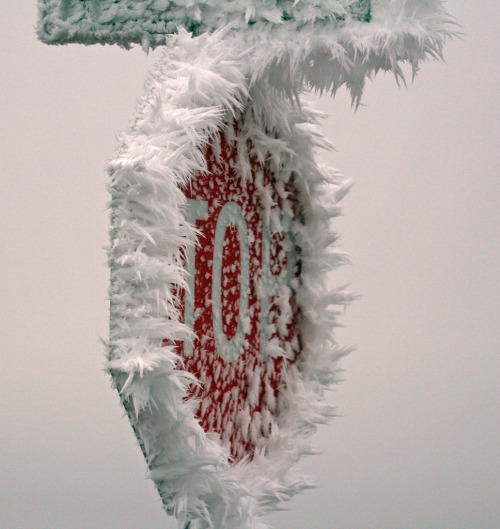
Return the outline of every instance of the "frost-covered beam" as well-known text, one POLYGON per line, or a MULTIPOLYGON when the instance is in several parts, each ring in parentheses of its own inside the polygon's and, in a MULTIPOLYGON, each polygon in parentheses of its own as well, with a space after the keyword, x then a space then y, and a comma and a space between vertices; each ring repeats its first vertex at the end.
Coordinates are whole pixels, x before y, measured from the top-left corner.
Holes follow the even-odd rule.
POLYGON ((165 0, 42 0, 39 4, 38 36, 42 41, 51 44, 80 43, 84 44, 107 43, 128 47, 140 43, 145 50, 167 43, 169 34, 188 31, 194 35, 221 31, 227 43, 240 53, 247 67, 246 74, 251 84, 262 81, 294 98, 303 88, 334 93, 341 85, 347 85, 356 103, 360 100, 365 80, 381 70, 393 72, 398 78, 403 79, 401 63, 409 63, 415 73, 422 61, 429 57, 440 57, 445 40, 455 32, 455 20, 444 11, 443 0, 199 0, 170 2, 165 0))
POLYGON ((319 0, 313 1, 295 0, 238 0, 230 2, 219 0, 195 0, 191 2, 160 0, 54 0, 39 0, 39 11, 38 36, 44 42, 50 44, 78 43, 91 44, 97 43, 127 46, 137 43, 153 47, 164 44, 168 35, 176 32, 180 26, 197 35, 231 24, 236 28, 247 28, 255 25, 274 27, 284 25, 298 29, 306 25, 322 25, 335 26, 348 24, 352 21, 368 22, 370 18, 370 0, 319 0))

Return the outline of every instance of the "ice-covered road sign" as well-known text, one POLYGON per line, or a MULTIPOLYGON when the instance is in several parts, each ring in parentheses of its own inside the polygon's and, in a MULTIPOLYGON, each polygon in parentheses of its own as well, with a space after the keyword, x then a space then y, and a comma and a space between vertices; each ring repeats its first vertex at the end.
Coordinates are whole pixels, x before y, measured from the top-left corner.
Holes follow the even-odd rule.
POLYGON ((38 36, 44 43, 109 43, 127 47, 139 42, 145 50, 166 43, 166 51, 116 157, 111 163, 110 332, 108 367, 130 419, 167 512, 175 515, 191 529, 256 529, 261 516, 309 485, 292 474, 294 465, 309 449, 306 438, 332 413, 322 400, 324 390, 335 380, 335 360, 343 353, 334 340, 336 306, 350 302, 349 294, 329 287, 327 272, 347 259, 335 249, 331 221, 339 212, 336 203, 346 190, 338 176, 315 162, 315 151, 326 143, 315 125, 316 117, 299 99, 306 88, 334 92, 344 84, 358 103, 366 80, 381 69, 402 77, 401 62, 408 62, 415 72, 423 58, 439 55, 454 25, 438 0, 83 0, 39 0, 38 36))
POLYGON ((344 192, 342 179, 316 163, 313 150, 327 143, 314 125, 314 114, 270 89, 265 83, 247 86, 247 66, 219 34, 194 38, 183 33, 175 38, 156 71, 130 130, 125 134, 117 157, 110 163, 112 206, 110 262, 111 270, 111 325, 108 367, 133 425, 167 511, 202 528, 244 529, 257 527, 259 516, 309 485, 293 475, 292 467, 309 450, 308 437, 332 413, 321 398, 326 387, 335 380, 335 361, 343 352, 334 341, 336 306, 349 303, 349 295, 328 285, 328 271, 346 259, 336 248, 330 220, 339 213, 336 202, 344 192))

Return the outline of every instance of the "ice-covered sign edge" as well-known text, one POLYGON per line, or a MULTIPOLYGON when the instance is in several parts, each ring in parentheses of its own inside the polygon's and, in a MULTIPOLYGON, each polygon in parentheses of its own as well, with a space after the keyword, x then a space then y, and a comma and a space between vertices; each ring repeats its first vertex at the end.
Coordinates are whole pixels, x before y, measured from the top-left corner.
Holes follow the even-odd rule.
MULTIPOLYGON (((190 17, 198 23, 197 27, 180 16, 172 25, 171 30, 187 29, 194 34, 215 31, 225 28, 228 45, 235 45, 247 51, 249 67, 253 80, 265 80, 280 90, 290 93, 306 88, 333 93, 344 84, 351 92, 356 103, 360 100, 365 81, 380 70, 393 72, 399 80, 404 80, 401 64, 408 63, 415 74, 423 60, 434 57, 441 57, 445 40, 456 34, 457 26, 455 19, 447 13, 442 0, 370 0, 369 17, 352 17, 347 14, 331 16, 331 7, 316 17, 300 19, 281 20, 281 15, 266 11, 267 21, 261 20, 250 26, 244 21, 253 13, 238 16, 241 24, 229 17, 220 16, 226 11, 214 9, 214 20, 196 7, 196 3, 185 9, 194 10, 190 17)), ((138 42, 146 50, 165 44, 170 37, 164 32, 158 33, 145 29, 129 14, 128 19, 132 27, 118 31, 115 23, 109 25, 115 29, 95 28, 81 13, 63 21, 55 15, 57 0, 45 0, 39 3, 38 36, 44 42, 54 44, 77 42, 85 44, 111 43, 126 47, 138 42)), ((337 13, 346 12, 346 2, 337 5, 337 13)), ((317 9, 338 2, 325 0, 317 9)), ((294 6, 294 14, 298 18, 299 9, 294 6)))

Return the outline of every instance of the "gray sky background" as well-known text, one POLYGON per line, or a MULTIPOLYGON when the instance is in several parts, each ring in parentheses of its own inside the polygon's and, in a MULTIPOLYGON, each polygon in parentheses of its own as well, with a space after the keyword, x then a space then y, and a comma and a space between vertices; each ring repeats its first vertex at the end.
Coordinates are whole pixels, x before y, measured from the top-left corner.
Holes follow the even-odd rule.
MULTIPOLYGON (((315 445, 325 453, 305 461, 304 467, 321 485, 290 504, 291 511, 271 516, 276 529, 495 529, 500 527, 500 428, 499 349, 500 239, 499 124, 500 4, 494 1, 450 0, 447 8, 464 23, 464 39, 450 42, 445 52, 447 64, 429 62, 408 90, 397 88, 393 78, 381 76, 367 86, 364 105, 354 114, 344 91, 336 99, 322 98, 318 104, 332 116, 325 123, 327 134, 340 149, 327 158, 356 182, 344 205, 345 217, 337 221, 344 247, 352 256, 354 265, 338 272, 335 281, 349 283, 364 296, 347 310, 338 337, 343 344, 357 344, 357 351, 342 361, 345 380, 329 397, 341 416, 317 435, 315 445)), ((103 349, 98 338, 107 336, 107 272, 103 247, 107 243, 106 178, 103 167, 116 148, 115 134, 127 126, 147 72, 159 55, 99 46, 46 47, 34 38, 35 0, 2 0, 0 30, 0 65, 3 76, 0 92, 0 242, 1 246, 0 307, 1 355, 0 368, 0 529, 167 529, 175 526, 164 514, 152 484, 144 479, 146 468, 131 429, 103 372, 103 349)))

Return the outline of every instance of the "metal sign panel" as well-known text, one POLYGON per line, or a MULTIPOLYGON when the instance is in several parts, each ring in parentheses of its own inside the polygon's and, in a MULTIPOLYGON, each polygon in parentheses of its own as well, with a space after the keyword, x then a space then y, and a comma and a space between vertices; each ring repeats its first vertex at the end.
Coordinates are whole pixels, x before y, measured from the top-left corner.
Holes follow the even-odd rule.
POLYGON ((339 213, 335 203, 343 192, 342 182, 314 161, 314 149, 326 143, 314 125, 315 116, 267 87, 248 89, 244 67, 217 34, 193 38, 185 34, 177 37, 154 74, 131 129, 125 135, 117 157, 110 163, 112 210, 110 258, 111 276, 111 324, 108 368, 130 419, 167 512, 200 528, 251 529, 262 515, 283 500, 308 487, 308 482, 293 475, 294 464, 309 451, 308 440, 319 422, 325 422, 332 412, 322 401, 325 388, 335 380, 335 360, 344 352, 334 343, 335 305, 349 303, 350 296, 326 283, 328 271, 346 260, 334 247, 331 219, 339 213))

